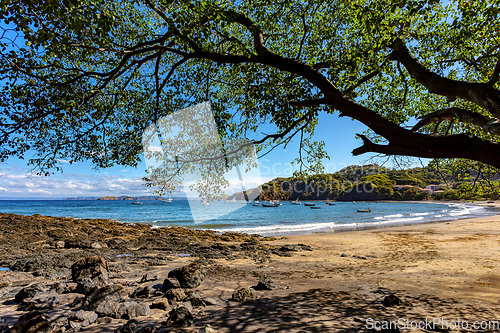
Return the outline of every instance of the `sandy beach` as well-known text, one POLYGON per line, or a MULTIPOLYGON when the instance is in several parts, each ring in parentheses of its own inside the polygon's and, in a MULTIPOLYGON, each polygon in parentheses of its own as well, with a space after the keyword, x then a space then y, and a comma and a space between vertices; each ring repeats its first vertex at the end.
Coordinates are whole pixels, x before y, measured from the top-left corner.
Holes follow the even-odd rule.
POLYGON ((21 289, 36 281, 48 290, 57 282, 64 283, 66 289, 60 292, 58 305, 40 311, 47 314, 53 332, 145 332, 210 331, 210 326, 217 332, 430 332, 496 332, 499 328, 493 321, 500 321, 500 268, 497 263, 500 250, 500 215, 473 219, 368 230, 281 237, 274 239, 233 235, 217 236, 207 233, 177 231, 171 234, 139 226, 123 225, 105 220, 79 220, 39 217, 21 217, 10 214, 0 214, 0 249, 3 253, 0 266, 12 269, 0 271, 0 315, 4 320, 3 326, 12 327, 27 310, 13 299, 21 289), (67 319, 79 310, 89 311, 89 305, 75 305, 75 299, 83 296, 72 274, 74 261, 93 255, 103 257, 110 266, 108 284, 124 286, 120 302, 131 301, 152 307, 147 315, 115 317, 105 320, 103 314, 93 323, 72 328, 67 319), (202 282, 194 288, 181 287, 188 297, 170 300, 168 306, 161 308, 152 305, 168 297, 164 280, 172 270, 194 263, 203 274, 202 282), (255 297, 243 303, 232 298, 235 289, 255 287, 265 275, 271 290, 248 289, 255 297), (186 327, 172 321, 173 312, 186 304, 193 317, 191 324, 186 327), (388 321, 399 322, 399 330, 382 330, 388 321), (137 290, 147 287, 154 291, 144 297, 137 297, 137 290), (208 299, 200 305, 193 300, 193 290, 199 297, 208 299), (15 225, 32 223, 28 231, 15 225), (141 278, 148 273, 153 279, 141 283, 141 278), (425 320, 434 321, 434 326, 425 326, 425 320), (78 237, 88 243, 77 245, 78 237), (64 239, 66 244, 57 243, 64 239))

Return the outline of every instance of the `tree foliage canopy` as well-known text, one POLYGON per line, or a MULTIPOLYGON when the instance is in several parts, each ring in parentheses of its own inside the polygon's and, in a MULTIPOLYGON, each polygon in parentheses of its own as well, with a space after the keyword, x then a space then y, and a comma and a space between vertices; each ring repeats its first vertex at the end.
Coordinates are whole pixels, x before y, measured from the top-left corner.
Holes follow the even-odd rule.
POLYGON ((293 137, 300 139, 301 159, 313 163, 323 157, 322 144, 311 139, 320 112, 350 117, 368 126, 371 132, 360 135, 364 143, 353 154, 374 153, 432 158, 464 158, 500 168, 500 90, 500 0, 445 1, 425 0, 230 1, 102 0, 3 0, 0 9, 2 24, 0 74, 3 85, 0 94, 0 159, 23 155, 28 149, 38 152, 32 162, 43 170, 55 166, 61 157, 74 161, 90 160, 101 168, 115 164, 136 165, 140 158, 142 132, 148 126, 169 113, 203 101, 211 101, 220 133, 228 137, 248 136, 262 146, 288 143, 293 137), (274 134, 261 134, 258 127, 265 123, 274 123, 277 129, 274 134))

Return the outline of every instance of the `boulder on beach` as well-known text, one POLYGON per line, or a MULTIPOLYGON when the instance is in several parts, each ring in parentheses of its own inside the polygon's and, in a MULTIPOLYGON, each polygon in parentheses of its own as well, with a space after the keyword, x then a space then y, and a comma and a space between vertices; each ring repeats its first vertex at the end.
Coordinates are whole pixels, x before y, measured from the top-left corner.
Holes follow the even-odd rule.
POLYGON ((32 311, 27 313, 20 317, 18 321, 8 332, 11 333, 48 333, 51 331, 50 324, 48 316, 38 311, 32 311))
POLYGON ((198 265, 194 264, 189 265, 175 269, 169 272, 168 277, 178 279, 179 283, 182 288, 195 288, 199 286, 202 282, 205 276, 201 269, 200 269, 198 265))
POLYGON ((252 300, 254 300, 255 297, 252 291, 248 288, 240 288, 236 290, 235 290, 232 295, 232 300, 239 302, 246 302, 252 300))
POLYGON ((106 286, 109 282, 108 276, 109 274, 109 268, 108 264, 104 258, 97 256, 92 256, 81 259, 74 263, 71 267, 73 281, 77 283, 79 291, 87 295, 93 288, 106 286))
POLYGON ((181 306, 174 309, 169 313, 169 317, 166 323, 168 325, 166 326, 171 326, 188 327, 192 325, 194 321, 194 318, 189 309, 183 306, 181 306))
POLYGON ((276 289, 279 287, 278 286, 271 278, 266 275, 263 275, 259 280, 258 284, 253 288, 256 290, 271 290, 276 289))
POLYGON ((30 285, 21 289, 15 296, 15 301, 18 303, 23 303, 28 300, 34 297, 37 293, 44 292, 47 290, 39 283, 34 283, 30 285))

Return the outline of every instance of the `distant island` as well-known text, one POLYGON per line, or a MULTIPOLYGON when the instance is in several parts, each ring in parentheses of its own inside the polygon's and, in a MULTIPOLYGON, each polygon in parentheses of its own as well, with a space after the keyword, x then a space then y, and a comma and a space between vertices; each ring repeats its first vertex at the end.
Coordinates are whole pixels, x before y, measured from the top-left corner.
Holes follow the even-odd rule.
POLYGON ((157 196, 128 196, 122 195, 124 196, 113 196, 91 197, 80 197, 66 198, 63 200, 90 200, 111 201, 116 201, 123 200, 127 201, 142 200, 140 201, 149 200, 158 200, 163 199, 163 197, 157 196))

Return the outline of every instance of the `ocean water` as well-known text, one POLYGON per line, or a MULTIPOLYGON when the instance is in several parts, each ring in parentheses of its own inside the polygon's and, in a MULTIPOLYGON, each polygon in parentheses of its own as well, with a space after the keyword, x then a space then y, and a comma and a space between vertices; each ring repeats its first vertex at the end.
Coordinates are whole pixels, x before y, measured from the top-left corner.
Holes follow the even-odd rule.
POLYGON ((451 220, 497 214, 497 211, 483 206, 476 206, 472 204, 452 203, 404 202, 338 202, 334 205, 327 205, 323 202, 314 202, 322 209, 314 209, 301 205, 293 205, 289 202, 282 202, 281 206, 274 208, 255 206, 241 202, 215 202, 207 206, 197 203, 190 205, 187 200, 175 199, 170 204, 155 200, 143 201, 142 205, 131 204, 131 201, 37 200, 0 200, 0 212, 27 215, 37 214, 62 217, 110 219, 130 223, 146 223, 156 227, 178 226, 201 229, 211 229, 221 232, 229 231, 251 233, 257 233, 262 235, 303 234, 358 229, 451 220), (201 223, 193 223, 192 210, 198 215, 205 215, 208 220, 201 223), (370 208, 372 213, 361 213, 356 210, 370 208))

